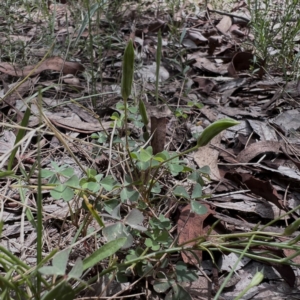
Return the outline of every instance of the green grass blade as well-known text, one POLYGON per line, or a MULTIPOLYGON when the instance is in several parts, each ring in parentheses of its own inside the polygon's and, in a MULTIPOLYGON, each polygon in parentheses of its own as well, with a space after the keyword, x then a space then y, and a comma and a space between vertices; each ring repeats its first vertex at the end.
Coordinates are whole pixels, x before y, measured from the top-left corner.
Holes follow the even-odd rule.
MULTIPOLYGON (((20 125, 23 127, 27 127, 29 120, 29 116, 30 118, 31 111, 30 107, 28 107, 25 112, 22 120, 20 125)), ((13 162, 15 158, 15 156, 19 147, 16 147, 12 152, 9 159, 8 166, 8 170, 9 172, 12 168, 13 162)), ((16 135, 15 145, 21 141, 25 134, 25 129, 19 129, 17 136, 16 135)))
POLYGON ((161 31, 159 28, 158 35, 158 41, 156 55, 156 81, 155 85, 156 89, 155 93, 156 99, 156 105, 158 105, 158 93, 159 77, 160 65, 161 61, 162 43, 162 38, 161 31))
POLYGON ((97 3, 95 3, 90 7, 90 11, 86 13, 86 14, 80 28, 76 39, 74 45, 75 46, 77 45, 78 41, 86 28, 86 27, 89 22, 89 18, 91 18, 94 14, 101 6, 103 4, 97 3))
POLYGON ((238 300, 242 298, 251 288, 256 286, 260 284, 264 278, 263 272, 257 272, 252 279, 252 280, 245 289, 241 292, 239 294, 234 300, 238 300))
POLYGON ((238 264, 245 255, 250 247, 252 242, 255 237, 255 235, 252 235, 248 243, 244 249, 240 256, 235 263, 225 279, 222 284, 218 291, 213 300, 218 300, 222 292, 228 281, 229 281, 236 269, 238 264))
POLYGON ((57 285, 50 291, 43 295, 42 300, 54 300, 52 299, 59 300, 74 299, 75 297, 75 293, 71 286, 65 281, 63 281, 57 285))
MULTIPOLYGON (((5 289, 9 289, 17 291, 18 290, 16 285, 11 281, 13 280, 10 280, 2 276, 0 276, 0 285, 1 287, 5 287, 5 289)), ((3 288, 0 289, 3 291, 3 288)))
POLYGON ((0 224, 0 237, 1 237, 4 224, 4 223, 1 219, 0 224))
POLYGON ((3 255, 7 256, 7 258, 5 257, 6 260, 10 260, 13 264, 27 271, 28 270, 31 268, 25 264, 22 260, 18 259, 18 257, 17 257, 8 250, 2 246, 0 246, 0 252, 2 255, 3 258, 3 255))
POLYGON ((93 205, 90 204, 87 197, 84 194, 83 196, 84 200, 87 207, 90 212, 95 220, 96 220, 100 227, 105 227, 105 225, 102 220, 98 213, 94 208, 93 205))
POLYGON ((0 178, 8 177, 9 176, 14 174, 14 171, 2 171, 4 172, 0 172, 0 178))
MULTIPOLYGON (((35 221, 34 217, 31 210, 29 208, 25 208, 25 213, 28 220, 35 229, 37 230, 37 225, 35 221)), ((25 198, 26 198, 24 189, 23 188, 19 188, 19 192, 21 201, 24 205, 25 203, 25 198)), ((20 187, 22 185, 20 181, 19 182, 20 187)))
MULTIPOLYGON (((38 139, 37 143, 38 147, 37 155, 38 169, 39 170, 38 175, 37 199, 37 254, 37 264, 40 264, 42 260, 42 251, 43 243, 42 239, 43 235, 43 219, 42 212, 43 214, 42 191, 42 187, 41 166, 41 132, 38 132, 38 139)), ((42 280, 41 276, 38 272, 37 275, 37 283, 36 285, 37 289, 37 294, 40 300, 41 290, 41 280, 42 280)), ((38 105, 42 110, 42 92, 43 91, 39 90, 38 97, 38 105)), ((40 124, 41 122, 41 115, 40 117, 40 124)))
POLYGON ((128 238, 120 238, 118 239, 117 239, 107 243, 93 253, 87 258, 83 261, 83 270, 85 270, 93 266, 102 260, 112 255, 118 251, 125 243, 127 239, 128 238))

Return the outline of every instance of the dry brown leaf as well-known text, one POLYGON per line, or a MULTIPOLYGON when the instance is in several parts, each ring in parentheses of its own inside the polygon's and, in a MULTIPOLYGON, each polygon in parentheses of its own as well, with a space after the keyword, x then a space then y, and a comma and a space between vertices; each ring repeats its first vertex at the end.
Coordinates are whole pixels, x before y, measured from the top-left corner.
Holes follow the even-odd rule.
POLYGON ((15 134, 11 131, 7 130, 5 130, 1 133, 0 140, 0 152, 1 154, 9 152, 13 148, 16 138, 15 134))
POLYGON ((227 172, 224 177, 233 181, 237 183, 238 184, 244 184, 253 193, 260 196, 276 205, 279 209, 283 209, 284 210, 286 209, 283 203, 283 201, 277 192, 277 191, 273 186, 270 181, 266 181, 262 180, 256 178, 250 174, 244 173, 238 173, 234 171, 232 172, 227 172))
POLYGON ((222 41, 222 37, 220 36, 210 36, 208 40, 208 47, 209 45, 208 53, 209 55, 213 55, 214 52, 216 48, 217 47, 221 46, 222 41))
POLYGON ((31 72, 31 76, 34 76, 42 72, 42 71, 49 70, 61 72, 64 74, 76 74, 85 70, 84 66, 79 63, 75 62, 70 62, 66 61, 59 57, 51 57, 42 62, 37 68, 36 65, 27 66, 23 68, 19 68, 9 63, 4 62, 0 63, 0 72, 13 76, 22 77, 29 75, 31 72))
POLYGON ((185 38, 191 39, 197 45, 207 43, 207 38, 203 36, 199 30, 193 29, 187 30, 185 38))
POLYGON ((67 105, 69 106, 68 107, 83 120, 89 123, 98 123, 98 119, 95 117, 96 115, 91 113, 90 111, 84 108, 79 105, 71 103, 67 105))
POLYGON ((62 78, 64 82, 70 85, 75 87, 80 88, 82 89, 83 87, 81 86, 79 78, 74 76, 75 75, 69 74, 62 77, 62 78))
POLYGON ((4 98, 6 104, 12 105, 13 106, 17 100, 22 98, 24 94, 31 90, 39 80, 41 78, 37 77, 34 77, 36 78, 29 79, 24 82, 20 85, 19 84, 19 82, 14 83, 9 85, 9 90, 4 95, 4 91, 0 91, 0 99, 3 98, 4 98), (8 92, 13 91, 11 90, 15 90, 12 92, 7 96, 5 96, 8 92), (14 87, 18 86, 17 88, 14 87))
POLYGON ((156 20, 150 23, 148 27, 149 32, 158 32, 160 28, 162 32, 164 32, 168 31, 168 27, 165 21, 158 19, 156 19, 156 20))
MULTIPOLYGON (((187 242, 194 239, 199 238, 203 236, 206 236, 208 228, 204 231, 203 224, 205 220, 210 214, 214 213, 207 204, 203 204, 207 209, 207 213, 201 215, 191 212, 191 206, 189 205, 186 206, 181 210, 179 219, 177 223, 177 230, 179 234, 178 241, 180 245, 184 244, 190 246, 196 245, 195 241, 185 244, 187 242)), ((198 265, 198 261, 192 253, 188 252, 182 252, 181 254, 184 262, 186 263, 198 265)), ((199 258, 200 262, 202 258, 202 251, 198 250, 193 250, 194 254, 199 258)))
POLYGON ((295 274, 291 266, 290 265, 278 264, 271 264, 273 263, 269 264, 274 267, 280 274, 283 279, 288 283, 290 287, 294 287, 296 279, 295 274))
POLYGON ((245 33, 241 30, 240 31, 240 26, 236 25, 238 24, 233 24, 230 29, 230 32, 238 37, 240 37, 240 38, 245 36, 247 34, 245 33))
POLYGON ((239 71, 245 70, 249 70, 254 58, 253 54, 248 52, 239 52, 237 53, 236 53, 228 67, 228 71, 229 75, 233 77, 237 77, 238 76, 237 73, 239 71))
POLYGON ((169 110, 167 106, 155 106, 144 103, 146 104, 147 112, 150 118, 151 124, 151 135, 153 135, 151 141, 151 145, 153 149, 153 154, 156 154, 164 150, 166 134, 166 126, 168 121, 167 117, 171 114, 170 108, 169 110))
POLYGON ((274 141, 265 141, 261 142, 253 143, 246 148, 240 152, 236 158, 239 162, 244 163, 249 162, 257 156, 262 154, 269 153, 279 154, 281 145, 280 142, 274 141))
POLYGON ((228 68, 229 64, 217 64, 204 57, 197 57, 199 58, 195 58, 196 60, 196 64, 195 62, 194 66, 204 71, 208 71, 217 74, 224 75, 228 72, 228 68))
POLYGON ((209 95, 212 91, 217 86, 216 82, 210 79, 205 78, 201 77, 196 77, 192 80, 197 83, 199 87, 198 90, 202 92, 207 95, 209 95))
POLYGON ((217 200, 214 197, 214 205, 217 207, 224 208, 241 212, 254 213, 260 216, 265 219, 273 219, 278 217, 283 214, 281 210, 272 203, 268 203, 268 202, 253 198, 246 195, 238 194, 226 197, 221 197, 217 200))
POLYGON ((14 42, 21 41, 25 43, 30 42, 30 40, 33 38, 29 36, 15 35, 9 35, 8 37, 6 36, 0 36, 0 42, 3 43, 7 41, 11 42, 9 43, 14 42))
POLYGON ((164 150, 166 134, 167 117, 158 118, 153 116, 151 118, 151 134, 153 134, 151 141, 151 145, 153 149, 153 153, 154 155, 164 150))
POLYGON ((89 123, 77 120, 64 118, 55 116, 50 116, 52 117, 48 117, 51 122, 56 125, 56 126, 65 128, 74 131, 84 133, 90 133, 100 131, 102 131, 104 127, 106 130, 110 128, 111 122, 104 122, 102 123, 103 127, 98 123, 89 123))
MULTIPOLYGON (((220 175, 218 165, 218 161, 219 151, 215 149, 212 149, 210 145, 206 145, 208 146, 200 147, 194 154, 194 159, 198 166, 201 168, 205 166, 209 166, 211 172, 210 174, 210 178, 214 180, 220 180, 220 175)), ((213 138, 211 142, 212 145, 220 146, 221 142, 221 134, 213 138)))
POLYGON ((230 28, 232 24, 232 22, 231 17, 227 16, 224 16, 221 20, 216 26, 216 27, 221 33, 226 34, 230 28))

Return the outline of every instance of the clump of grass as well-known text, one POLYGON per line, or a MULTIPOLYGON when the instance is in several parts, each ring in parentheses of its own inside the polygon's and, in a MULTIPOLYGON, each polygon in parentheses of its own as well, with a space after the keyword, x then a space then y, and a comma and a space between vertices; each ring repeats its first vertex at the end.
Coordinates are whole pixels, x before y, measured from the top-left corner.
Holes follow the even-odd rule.
POLYGON ((282 70, 286 79, 293 77, 299 78, 299 57, 295 53, 295 48, 300 28, 300 21, 297 16, 297 12, 300 8, 299 0, 288 0, 281 4, 277 4, 267 0, 260 1, 256 0, 253 1, 249 0, 248 5, 251 15, 251 21, 250 25, 253 31, 254 37, 253 43, 255 48, 255 53, 257 57, 257 62, 263 62, 263 66, 268 72, 270 68, 274 70, 278 69, 282 70))

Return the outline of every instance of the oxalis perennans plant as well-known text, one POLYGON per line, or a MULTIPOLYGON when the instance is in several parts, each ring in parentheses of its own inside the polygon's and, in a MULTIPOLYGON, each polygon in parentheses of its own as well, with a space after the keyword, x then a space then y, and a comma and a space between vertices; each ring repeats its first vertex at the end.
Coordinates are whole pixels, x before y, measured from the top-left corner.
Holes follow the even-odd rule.
MULTIPOLYGON (((129 106, 127 100, 131 93, 134 56, 132 41, 129 41, 125 51, 123 66, 123 77, 128 76, 126 80, 122 80, 122 92, 125 101, 117 106, 119 112, 112 115, 113 127, 109 137, 101 134, 93 136, 100 149, 108 143, 109 161, 115 160, 116 165, 122 163, 123 175, 118 177, 114 173, 115 167, 111 162, 104 175, 94 169, 86 169, 82 178, 75 174, 74 168, 66 164, 60 166, 53 162, 50 170, 41 169, 41 176, 49 182, 39 187, 49 191, 53 199, 77 202, 77 209, 70 205, 70 220, 77 230, 68 247, 61 251, 54 249, 32 268, 0 244, 0 264, 3 271, 0 275, 0 299, 74 299, 83 289, 87 289, 100 278, 106 278, 120 282, 130 282, 150 278, 154 291, 166 294, 166 299, 192 299, 182 283, 197 280, 196 272, 180 260, 174 261, 170 256, 179 252, 197 250, 206 251, 210 254, 215 251, 239 254, 239 260, 246 256, 252 259, 273 264, 281 264, 298 265, 291 260, 300 253, 299 236, 292 236, 299 227, 300 221, 296 220, 285 229, 283 233, 265 232, 264 228, 298 210, 299 206, 265 225, 254 229, 250 232, 214 235, 210 234, 211 240, 200 236, 195 245, 178 245, 176 239, 171 234, 172 223, 162 208, 165 196, 175 198, 179 201, 190 203, 193 211, 203 215, 207 209, 195 200, 202 198, 202 185, 201 174, 208 174, 206 169, 194 170, 181 161, 180 157, 205 145, 216 135, 223 130, 238 123, 229 119, 220 120, 207 127, 197 140, 197 144, 183 153, 173 153, 165 150, 154 155, 151 148, 143 138, 135 140, 129 135, 130 123, 142 127, 147 117, 147 110, 129 106), (93 237, 97 244, 90 243, 90 250, 86 251, 86 257, 76 259, 70 268, 70 251, 93 237), (175 177, 180 173, 185 174, 190 183, 190 189, 185 185, 178 185, 165 190, 163 178, 167 176, 175 177), (289 249, 295 252, 289 256, 282 258, 273 253, 262 256, 259 246, 266 246, 270 249, 289 249), (92 231, 90 224, 94 219, 98 224, 98 229, 92 231), (276 242, 275 237, 286 237, 284 242, 276 242), (79 214, 84 217, 79 223, 79 214), (97 272, 93 274, 92 269, 97 272)), ((251 283, 236 299, 240 299, 249 289, 260 283, 263 277, 263 270, 258 270, 251 283)), ((35 227, 40 226, 34 221, 34 216, 29 209, 25 216, 35 227)), ((0 176, 18 178, 13 170, 1 172, 0 176)), ((26 187, 19 184, 21 200, 25 203, 26 187)), ((215 297, 217 299, 226 283, 234 271, 234 266, 215 297)))
MULTIPOLYGON (((75 197, 83 199, 83 207, 88 213, 84 221, 78 230, 78 234, 86 234, 90 220, 95 219, 102 228, 101 232, 108 242, 101 249, 109 245, 109 255, 113 255, 119 248, 128 249, 125 261, 121 263, 115 261, 104 273, 114 271, 119 280, 128 280, 127 276, 137 273, 141 277, 152 274, 155 269, 155 264, 141 257, 149 255, 154 257, 180 250, 168 232, 171 228, 171 221, 162 214, 154 215, 148 219, 148 226, 144 226, 145 218, 155 206, 158 198, 162 196, 161 192, 162 188, 159 179, 168 174, 175 176, 182 172, 189 173, 188 179, 193 183, 191 196, 184 186, 178 185, 171 191, 174 197, 191 202, 193 210, 198 213, 206 213, 206 208, 195 201, 202 197, 202 187, 203 183, 200 174, 207 175, 208 171, 206 168, 197 172, 184 164, 180 157, 201 147, 207 145, 212 138, 222 131, 239 123, 231 119, 225 119, 217 121, 206 128, 198 139, 195 146, 182 153, 172 153, 165 150, 154 155, 151 146, 138 145, 129 135, 129 122, 133 123, 140 127, 147 126, 149 121, 146 108, 143 101, 139 101, 138 107, 132 107, 128 105, 128 99, 131 93, 134 69, 134 50, 132 41, 130 39, 124 53, 121 92, 124 102, 117 104, 118 113, 114 113, 112 117, 114 130, 109 138, 103 134, 96 134, 92 135, 100 145, 110 139, 110 147, 118 150, 121 155, 116 161, 124 160, 125 171, 121 182, 112 175, 97 174, 96 170, 88 169, 85 177, 79 178, 69 166, 65 165, 59 166, 52 161, 53 170, 42 170, 42 177, 47 178, 52 187, 49 192, 54 199, 63 199, 68 202, 75 197), (115 222, 111 225, 106 227, 102 217, 109 218, 115 222), (123 207, 126 203, 133 207, 124 215, 123 207), (125 138, 114 136, 114 132, 125 133, 125 138), (135 249, 130 249, 138 239, 141 245, 135 249), (104 209, 105 213, 98 213, 104 209)), ((170 295, 187 294, 180 283, 192 279, 196 279, 196 275, 182 262, 178 262, 174 272, 166 274, 159 272, 157 276, 158 280, 154 287, 158 291, 164 292, 171 288, 170 295), (169 282, 162 286, 161 281, 164 277, 169 282)), ((91 265, 100 261, 99 256, 82 261, 78 260, 72 270, 66 274, 66 264, 68 256, 68 251, 54 257, 52 266, 39 269, 42 274, 47 275, 65 276, 64 289, 68 286, 67 282, 77 276, 78 280, 82 273, 91 265)), ((167 257, 158 263, 167 266, 169 262, 167 257)), ((74 224, 76 223, 76 213, 74 210, 71 214, 74 224)))

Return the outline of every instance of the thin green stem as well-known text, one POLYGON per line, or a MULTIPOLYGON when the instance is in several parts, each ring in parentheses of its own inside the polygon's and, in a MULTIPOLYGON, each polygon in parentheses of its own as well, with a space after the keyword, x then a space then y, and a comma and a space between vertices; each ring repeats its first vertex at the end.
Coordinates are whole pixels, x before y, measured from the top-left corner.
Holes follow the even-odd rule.
POLYGON ((234 265, 226 278, 222 284, 214 298, 214 300, 217 300, 228 282, 232 276, 235 271, 236 268, 241 260, 245 255, 251 245, 252 240, 254 239, 255 235, 253 235, 249 240, 248 244, 247 245, 244 249, 239 258, 234 265))
MULTIPOLYGON (((42 204, 43 206, 42 199, 42 182, 41 169, 42 171, 41 162, 41 133, 42 132, 38 131, 38 142, 37 140, 38 149, 37 153, 38 167, 39 172, 38 175, 37 199, 37 265, 38 263, 39 265, 42 260, 42 249, 43 245, 42 241, 43 235, 43 216, 42 218, 43 209, 42 204)), ((41 274, 37 272, 36 296, 38 300, 39 298, 40 300, 41 292, 41 274)), ((39 91, 38 98, 38 104, 41 109, 42 106, 42 95, 41 91, 39 91)), ((40 114, 40 126, 42 121, 42 116, 40 114)))

